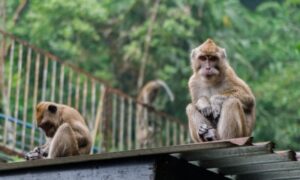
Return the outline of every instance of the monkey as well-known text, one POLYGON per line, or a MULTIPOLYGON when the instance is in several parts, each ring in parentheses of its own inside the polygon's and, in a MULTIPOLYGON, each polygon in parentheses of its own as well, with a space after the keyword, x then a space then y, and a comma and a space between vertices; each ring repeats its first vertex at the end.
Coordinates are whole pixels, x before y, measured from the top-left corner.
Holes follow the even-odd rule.
POLYGON ((159 80, 154 80, 150 81, 145 85, 144 86, 140 92, 139 92, 137 100, 145 104, 151 105, 154 101, 156 98, 159 91, 161 87, 163 87, 167 93, 167 94, 172 102, 174 101, 174 95, 167 84, 163 81, 158 79, 159 80))
MULTIPOLYGON (((137 99, 138 102, 148 105, 152 105, 156 98, 160 89, 160 88, 164 88, 165 92, 166 91, 169 98, 173 103, 174 99, 174 95, 167 84, 163 81, 158 79, 156 80, 149 81, 146 85, 145 84, 139 93, 137 99)), ((136 113, 137 117, 137 125, 138 123, 137 132, 137 139, 140 146, 145 147, 150 144, 154 133, 154 129, 152 127, 148 127, 147 124, 147 115, 146 108, 141 105, 139 105, 138 104, 136 113)))
POLYGON ((188 85, 192 101, 186 108, 189 125, 189 129, 191 137, 194 142, 202 142, 235 138, 249 136, 251 135, 255 122, 255 98, 250 88, 243 80, 238 77, 228 61, 225 49, 217 46, 213 40, 207 39, 203 44, 192 50, 190 57, 191 65, 193 73, 189 80, 188 85))
POLYGON ((89 130, 86 124, 84 119, 78 111, 71 107, 66 105, 61 104, 57 104, 53 102, 44 102, 39 103, 36 108, 36 120, 38 127, 42 129, 45 133, 47 139, 45 144, 41 146, 37 147, 32 151, 27 154, 25 158, 30 160, 37 159, 42 159, 47 158, 47 159, 59 157, 72 156, 83 154, 89 154, 91 148, 92 140, 89 130))

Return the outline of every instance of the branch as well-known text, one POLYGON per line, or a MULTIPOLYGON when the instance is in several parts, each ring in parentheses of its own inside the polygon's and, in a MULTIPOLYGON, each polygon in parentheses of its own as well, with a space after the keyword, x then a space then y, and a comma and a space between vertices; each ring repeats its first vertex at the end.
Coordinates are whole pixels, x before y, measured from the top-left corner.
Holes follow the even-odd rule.
POLYGON ((145 40, 144 49, 144 53, 141 61, 141 65, 139 74, 138 79, 138 89, 140 89, 142 87, 144 79, 145 71, 145 65, 146 67, 149 51, 149 47, 151 42, 152 36, 153 26, 152 26, 156 20, 157 13, 159 6, 160 0, 156 0, 154 6, 153 12, 152 12, 150 21, 149 26, 145 40))
POLYGON ((29 1, 27 0, 20 0, 20 2, 19 6, 18 6, 13 18, 13 23, 14 25, 17 24, 18 20, 19 20, 21 15, 24 11, 26 7, 27 6, 29 1))
POLYGON ((0 21, 2 24, 0 27, 5 30, 6 20, 6 0, 2 0, 0 3, 0 19, 1 17, 0 21))

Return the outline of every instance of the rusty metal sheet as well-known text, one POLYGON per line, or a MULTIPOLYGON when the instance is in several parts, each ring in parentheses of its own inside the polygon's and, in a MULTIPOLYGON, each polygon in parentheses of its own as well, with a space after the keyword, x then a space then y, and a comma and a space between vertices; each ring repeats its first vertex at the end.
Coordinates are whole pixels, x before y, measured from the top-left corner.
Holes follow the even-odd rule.
POLYGON ((160 155, 178 153, 186 153, 191 152, 197 153, 201 150, 210 150, 223 149, 225 150, 230 147, 237 147, 237 145, 230 142, 231 141, 219 141, 203 143, 172 146, 172 148, 168 147, 152 148, 127 151, 119 152, 108 153, 104 153, 92 155, 82 155, 74 157, 66 157, 53 159, 41 160, 37 160, 24 162, 10 163, 4 166, 0 166, 0 172, 5 170, 16 169, 29 168, 36 167, 47 166, 80 162, 94 161, 112 159, 121 158, 136 157, 140 157, 156 155, 160 155))
POLYGON ((274 171, 273 172, 288 170, 286 171, 293 170, 300 170, 300 162, 298 161, 290 161, 286 162, 282 162, 270 163, 259 164, 255 164, 240 166, 224 168, 220 169, 223 174, 237 174, 235 175, 244 174, 254 174, 268 172, 274 171))

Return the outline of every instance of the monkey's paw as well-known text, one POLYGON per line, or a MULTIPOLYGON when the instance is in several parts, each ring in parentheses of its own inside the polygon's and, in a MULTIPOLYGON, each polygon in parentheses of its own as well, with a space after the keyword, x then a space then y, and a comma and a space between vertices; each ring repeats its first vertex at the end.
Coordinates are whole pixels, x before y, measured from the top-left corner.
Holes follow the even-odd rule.
POLYGON ((220 117, 221 111, 221 106, 217 105, 213 105, 212 107, 212 111, 213 119, 218 119, 220 117))
POLYGON ((33 151, 28 152, 25 156, 25 159, 28 160, 32 160, 43 159, 43 157, 39 152, 33 151))
POLYGON ((213 141, 217 140, 216 130, 212 128, 210 129, 208 129, 207 134, 206 132, 203 136, 203 139, 206 141, 213 141))
POLYGON ((200 112, 203 116, 208 117, 212 114, 212 107, 208 106, 210 107, 206 107, 198 110, 200 111, 200 112))
POLYGON ((201 137, 203 137, 204 134, 207 133, 209 128, 208 128, 207 124, 201 124, 198 130, 198 135, 201 137))
POLYGON ((226 96, 218 95, 214 95, 216 96, 212 96, 210 100, 211 101, 212 113, 214 119, 218 119, 220 116, 222 108, 223 103, 227 98, 226 96))
POLYGON ((34 160, 41 159, 45 159, 46 156, 47 158, 47 152, 45 152, 39 147, 34 148, 32 151, 31 151, 25 154, 25 159, 28 160, 34 160))
POLYGON ((212 107, 210 105, 203 107, 200 106, 196 104, 196 106, 199 111, 203 116, 208 117, 212 114, 212 107))
POLYGON ((212 114, 212 108, 209 102, 206 98, 200 98, 195 105, 197 110, 203 115, 203 116, 208 117, 212 114))
POLYGON ((209 128, 207 124, 201 124, 198 130, 198 133, 199 137, 205 141, 212 141, 217 140, 216 131, 216 130, 210 127, 209 128))

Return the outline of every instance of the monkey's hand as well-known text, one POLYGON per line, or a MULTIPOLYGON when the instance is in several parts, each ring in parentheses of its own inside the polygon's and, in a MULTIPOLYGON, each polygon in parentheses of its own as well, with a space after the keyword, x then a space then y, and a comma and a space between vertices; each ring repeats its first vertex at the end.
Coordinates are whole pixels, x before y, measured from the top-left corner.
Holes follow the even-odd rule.
POLYGON ((215 95, 211 97, 210 100, 212 109, 212 113, 214 120, 217 120, 220 116, 222 108, 223 102, 228 98, 227 96, 219 95, 215 95))
POLYGON ((210 103, 207 97, 202 96, 202 97, 199 98, 195 105, 197 109, 203 116, 208 117, 212 114, 212 108, 210 103))
POLYGON ((31 151, 26 154, 25 157, 26 160, 34 160, 41 159, 45 159, 45 157, 46 157, 44 153, 46 152, 43 152, 42 148, 38 147, 37 147, 35 148, 31 151))
POLYGON ((211 127, 210 127, 206 124, 202 123, 204 124, 200 124, 200 126, 198 130, 198 134, 201 139, 205 141, 212 141, 217 140, 217 134, 215 129, 211 127))

